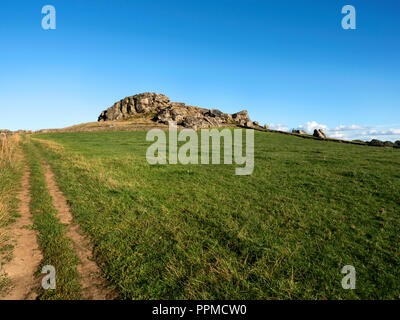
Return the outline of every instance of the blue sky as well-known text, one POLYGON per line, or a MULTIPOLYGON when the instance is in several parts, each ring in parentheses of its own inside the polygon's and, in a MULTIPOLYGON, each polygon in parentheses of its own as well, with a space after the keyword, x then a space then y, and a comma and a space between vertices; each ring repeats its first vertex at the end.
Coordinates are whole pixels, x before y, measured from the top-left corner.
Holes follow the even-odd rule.
POLYGON ((297 1, 211 0, 94 1, 56 0, 37 1, 1 0, 0 8, 0 128, 26 129, 56 128, 96 120, 99 113, 121 98, 143 92, 157 92, 166 94, 173 100, 203 107, 216 108, 232 113, 247 108, 252 119, 282 129, 323 127, 333 137, 393 140, 400 140, 400 2, 396 0, 375 1, 331 0, 297 1), (41 27, 42 6, 52 4, 56 9, 57 29, 44 31, 41 27), (346 3, 356 7, 357 30, 341 29, 342 8, 346 3))

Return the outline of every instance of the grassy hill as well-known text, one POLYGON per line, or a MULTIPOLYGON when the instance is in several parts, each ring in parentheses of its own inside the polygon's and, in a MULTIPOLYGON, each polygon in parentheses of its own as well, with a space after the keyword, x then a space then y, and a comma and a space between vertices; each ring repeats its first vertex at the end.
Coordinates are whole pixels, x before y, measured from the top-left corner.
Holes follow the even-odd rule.
POLYGON ((44 129, 39 131, 39 133, 44 133, 67 132, 79 132, 102 131, 123 131, 127 130, 131 131, 144 130, 148 130, 154 128, 168 128, 168 126, 163 124, 154 122, 148 117, 137 117, 131 120, 115 121, 97 122, 93 122, 83 123, 63 128, 57 129, 44 129))
POLYGON ((136 299, 174 298, 178 299, 320 299, 399 298, 400 260, 399 248, 400 238, 400 149, 377 148, 320 141, 273 133, 255 132, 255 168, 252 176, 235 176, 235 165, 149 165, 144 156, 150 143, 145 140, 145 132, 104 131, 37 134, 32 136, 33 147, 53 168, 58 184, 68 199, 74 217, 95 246, 95 258, 109 281, 117 290, 121 298, 136 299), (357 273, 357 290, 344 290, 341 286, 341 270, 344 265, 354 265, 357 273))

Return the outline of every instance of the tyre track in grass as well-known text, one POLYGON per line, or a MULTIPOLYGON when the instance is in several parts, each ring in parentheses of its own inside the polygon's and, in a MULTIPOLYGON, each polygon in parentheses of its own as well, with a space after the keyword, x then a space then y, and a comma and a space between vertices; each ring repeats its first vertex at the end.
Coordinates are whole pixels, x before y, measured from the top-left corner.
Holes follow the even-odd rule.
POLYGON ((104 300, 116 298, 116 292, 107 288, 107 283, 103 277, 100 269, 96 263, 92 260, 92 247, 90 243, 83 235, 79 225, 73 222, 73 219, 70 208, 64 195, 57 185, 50 165, 43 161, 43 166, 45 174, 45 178, 50 194, 53 199, 53 204, 57 211, 57 216, 63 224, 67 225, 66 236, 72 240, 74 250, 80 261, 77 267, 80 278, 80 282, 82 289, 82 295, 85 300, 104 300))
POLYGON ((34 300, 37 296, 36 289, 40 284, 38 279, 35 274, 43 257, 38 245, 37 238, 38 232, 30 227, 33 227, 32 216, 30 210, 30 203, 31 199, 30 190, 30 171, 28 167, 25 167, 25 171, 22 180, 22 189, 18 196, 20 202, 18 211, 20 215, 10 227, 9 233, 12 239, 15 241, 12 260, 8 263, 4 265, 2 269, 7 273, 11 283, 11 288, 1 300, 34 300))

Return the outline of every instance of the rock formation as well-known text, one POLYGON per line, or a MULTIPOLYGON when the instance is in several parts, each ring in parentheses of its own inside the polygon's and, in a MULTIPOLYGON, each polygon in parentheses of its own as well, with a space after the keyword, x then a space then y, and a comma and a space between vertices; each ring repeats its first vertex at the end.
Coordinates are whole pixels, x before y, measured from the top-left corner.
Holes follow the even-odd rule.
POLYGON ((188 128, 198 129, 202 128, 219 127, 225 125, 237 125, 252 128, 260 125, 256 122, 253 123, 250 119, 246 110, 233 114, 224 113, 216 109, 206 109, 187 105, 177 102, 170 102, 169 98, 162 94, 152 93, 143 93, 133 96, 127 97, 117 102, 112 106, 100 114, 98 121, 104 121, 127 120, 137 117, 148 117, 157 122, 167 124, 171 121, 176 121, 178 125, 188 128))
POLYGON ((322 129, 315 129, 313 135, 315 137, 322 139, 326 139, 326 135, 323 131, 322 129))

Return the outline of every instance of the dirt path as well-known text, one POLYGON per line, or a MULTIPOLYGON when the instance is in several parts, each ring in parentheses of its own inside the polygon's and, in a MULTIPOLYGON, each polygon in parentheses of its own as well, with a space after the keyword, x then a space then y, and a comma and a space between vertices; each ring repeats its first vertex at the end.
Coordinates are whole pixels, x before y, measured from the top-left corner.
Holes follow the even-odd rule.
POLYGON ((3 300, 32 300, 36 299, 37 295, 34 289, 40 286, 40 280, 33 275, 37 270, 42 259, 42 255, 37 242, 37 232, 29 227, 33 225, 30 210, 30 172, 28 168, 25 168, 25 172, 22 181, 22 189, 18 197, 20 201, 19 210, 20 217, 16 219, 16 222, 11 225, 9 233, 11 237, 15 241, 12 260, 3 266, 3 270, 8 274, 12 286, 7 295, 1 298, 3 300))
POLYGON ((65 197, 55 182, 54 175, 49 165, 44 162, 43 166, 45 170, 45 177, 48 188, 53 200, 54 206, 58 212, 58 217, 62 223, 67 224, 67 231, 66 235, 72 240, 75 251, 81 263, 77 267, 80 277, 80 281, 82 288, 82 294, 84 299, 103 300, 115 298, 115 293, 107 288, 106 282, 102 276, 101 271, 95 262, 91 260, 92 254, 92 247, 87 239, 83 236, 79 226, 72 221, 73 220, 70 208, 65 197))

